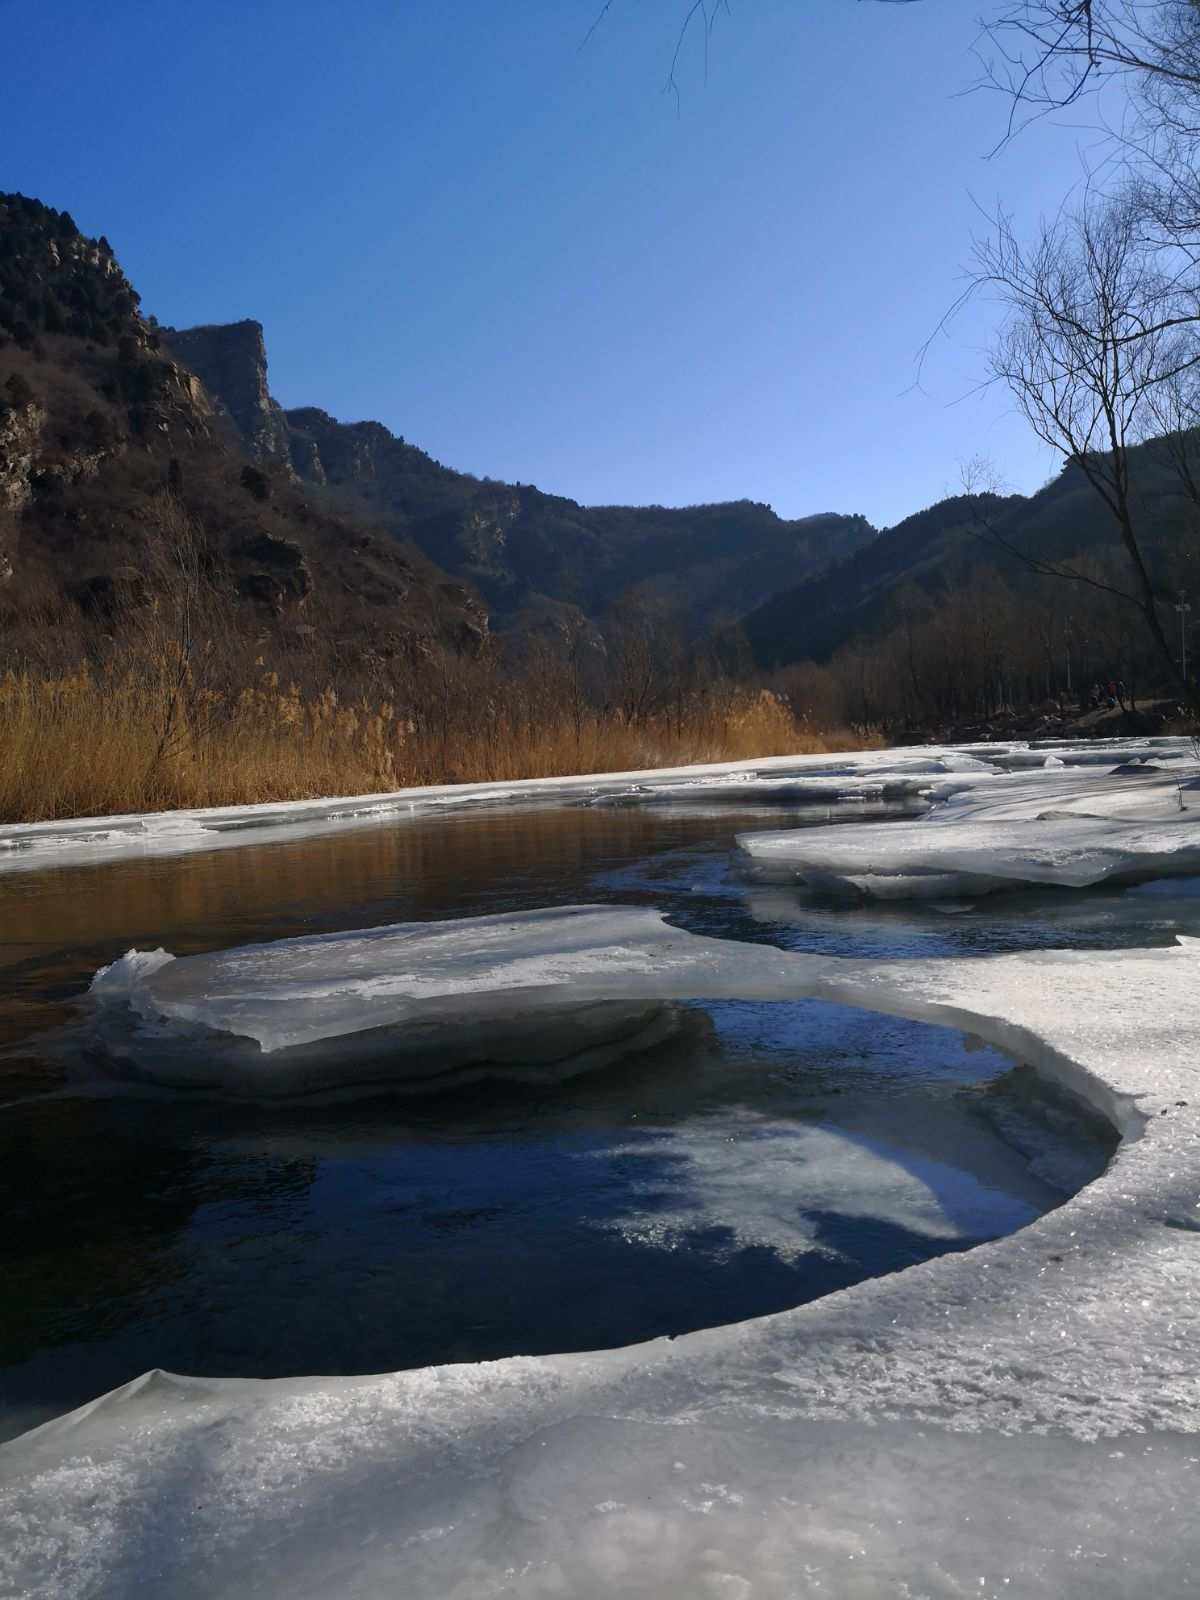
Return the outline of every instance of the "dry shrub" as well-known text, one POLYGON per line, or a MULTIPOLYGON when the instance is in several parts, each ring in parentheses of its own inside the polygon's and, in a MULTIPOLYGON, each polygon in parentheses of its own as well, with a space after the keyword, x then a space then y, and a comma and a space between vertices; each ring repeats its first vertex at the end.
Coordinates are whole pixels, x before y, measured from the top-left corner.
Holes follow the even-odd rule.
POLYGON ((417 727, 402 746, 399 765, 406 782, 416 784, 519 779, 636 770, 849 748, 852 737, 818 733, 797 723, 783 700, 771 692, 731 685, 695 698, 692 703, 629 720, 610 708, 573 707, 549 709, 535 719, 523 714, 523 699, 518 693, 505 702, 479 705, 472 725, 446 741, 431 729, 417 727))
POLYGON ((396 786, 390 708, 342 707, 332 691, 308 701, 268 677, 232 698, 204 691, 179 709, 170 678, 152 675, 105 675, 82 670, 69 677, 48 680, 12 672, 0 680, 0 817, 9 821, 252 802, 384 789, 396 786))
POLYGON ((632 723, 611 709, 539 703, 518 684, 502 699, 452 697, 433 713, 398 715, 389 702, 344 704, 332 688, 307 695, 265 671, 244 689, 222 692, 204 685, 168 652, 120 671, 83 670, 55 679, 12 671, 0 680, 0 820, 15 821, 257 802, 383 791, 407 785, 523 778, 670 766, 850 747, 851 737, 818 733, 798 724, 784 700, 771 692, 724 684, 632 723))

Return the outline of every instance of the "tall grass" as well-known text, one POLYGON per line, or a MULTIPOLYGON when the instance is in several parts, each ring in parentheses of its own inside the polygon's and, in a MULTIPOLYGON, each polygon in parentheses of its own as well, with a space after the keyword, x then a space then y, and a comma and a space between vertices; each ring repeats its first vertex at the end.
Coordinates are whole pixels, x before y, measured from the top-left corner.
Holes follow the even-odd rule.
POLYGON ((856 742, 850 734, 818 733, 798 723, 784 701, 770 692, 721 683, 637 718, 568 698, 557 704, 541 684, 513 682, 503 695, 472 692, 471 684, 419 716, 387 702, 346 704, 332 688, 307 693, 263 671, 247 686, 222 690, 201 687, 168 656, 118 670, 83 669, 56 677, 13 671, 0 678, 0 820, 9 822, 376 792, 412 785, 566 775, 849 748, 856 742))

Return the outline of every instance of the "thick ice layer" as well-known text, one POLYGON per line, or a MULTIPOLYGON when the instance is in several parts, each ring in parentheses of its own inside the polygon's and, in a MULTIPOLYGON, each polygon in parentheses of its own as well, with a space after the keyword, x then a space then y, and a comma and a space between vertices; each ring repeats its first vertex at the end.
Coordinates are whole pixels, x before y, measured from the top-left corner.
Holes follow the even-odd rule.
POLYGON ((505 1067, 524 1073, 590 1066, 665 1038, 672 1019, 665 1001, 700 996, 786 995, 795 990, 812 959, 681 933, 650 908, 580 907, 432 923, 413 923, 243 947, 175 960, 167 952, 130 952, 97 974, 91 986, 97 1043, 111 1059, 158 1083, 267 1096, 321 1091, 384 1081, 428 1083, 473 1069, 505 1067))
MULTIPOLYGON (((730 806, 782 808, 829 821, 852 821, 897 816, 920 816, 932 808, 932 764, 928 774, 875 779, 820 775, 803 778, 757 778, 734 781, 711 781, 645 785, 598 796, 595 803, 607 805, 668 805, 676 809, 713 811, 730 806)), ((943 774, 951 769, 940 767, 935 770, 943 774)))
POLYGON ((834 816, 848 820, 873 815, 922 814, 930 808, 938 781, 952 774, 995 774, 997 767, 968 754, 944 750, 920 755, 910 751, 866 752, 835 765, 815 765, 801 772, 745 771, 675 778, 648 777, 627 787, 607 788, 596 796, 597 803, 702 806, 784 806, 802 811, 828 810, 834 816))
POLYGON ((741 835, 738 842, 755 876, 768 881, 796 881, 818 894, 893 899, 967 897, 1021 884, 1055 884, 1071 888, 1200 872, 1200 819, 1149 825, 1062 817, 1033 823, 964 824, 953 831, 897 825, 879 829, 869 825, 831 842, 822 831, 741 835))
POLYGON ((374 1378, 207 1382, 153 1374, 0 1450, 0 1592, 75 1600, 161 1594, 217 1600, 249 1593, 452 1600, 503 1597, 889 1597, 1185 1595, 1200 1582, 1200 1541, 1193 1514, 1200 1454, 1200 1299, 1194 1294, 1200 1217, 1200 1110, 1196 1102, 1196 1040, 1200 1035, 1200 949, 1192 942, 1168 949, 886 964, 829 961, 810 969, 811 993, 968 1029, 1017 1052, 1118 1123, 1127 1139, 1110 1170, 1058 1209, 1005 1240, 874 1281, 789 1313, 622 1351, 426 1370, 374 1378))
POLYGON ((1002 776, 946 796, 944 805, 920 822, 741 834, 738 839, 744 866, 756 880, 799 884, 813 894, 843 898, 934 899, 974 896, 1017 885, 1052 884, 1075 888, 1200 872, 1200 795, 1170 776, 1057 773, 1036 779, 1002 776))

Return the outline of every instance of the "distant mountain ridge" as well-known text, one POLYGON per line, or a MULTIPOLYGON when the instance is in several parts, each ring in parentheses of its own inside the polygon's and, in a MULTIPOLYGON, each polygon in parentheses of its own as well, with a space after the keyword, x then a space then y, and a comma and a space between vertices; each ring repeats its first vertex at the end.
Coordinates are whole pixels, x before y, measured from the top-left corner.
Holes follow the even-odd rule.
MULTIPOLYGON (((503 630, 549 629, 564 637, 585 623, 595 643, 607 618, 630 599, 681 621, 694 636, 732 631, 745 638, 763 669, 829 657, 850 641, 875 638, 896 624, 897 596, 914 589, 933 601, 993 569, 1018 589, 1037 580, 1006 545, 1045 557, 1119 561, 1112 520, 1075 463, 1034 496, 951 497, 880 533, 862 516, 828 513, 788 520, 754 500, 688 507, 587 507, 535 487, 481 478, 446 467, 378 422, 342 423, 318 407, 282 408, 270 394, 263 327, 252 320, 180 330, 160 328, 141 306, 106 239, 85 239, 68 215, 23 196, 0 194, 0 629, 9 652, 78 659, 146 588, 142 569, 155 551, 166 493, 204 533, 210 571, 245 619, 279 649, 324 653, 331 673, 384 673, 389 662, 430 661, 440 648, 475 652, 489 636, 489 612, 503 630)), ((1195 541, 1181 536, 1190 513, 1152 442, 1133 453, 1148 542, 1171 589, 1200 590, 1195 541)))
POLYGON ((317 406, 282 410, 269 394, 265 342, 260 324, 250 322, 163 332, 172 356, 195 372, 239 433, 245 448, 259 461, 285 463, 300 480, 324 492, 333 504, 379 523, 397 537, 411 539, 433 562, 478 588, 501 626, 544 601, 570 606, 594 620, 628 595, 683 615, 694 632, 737 621, 781 589, 798 583, 872 541, 876 531, 863 516, 828 513, 787 521, 753 500, 689 507, 588 507, 530 486, 482 479, 446 467, 378 422, 342 423, 317 406))

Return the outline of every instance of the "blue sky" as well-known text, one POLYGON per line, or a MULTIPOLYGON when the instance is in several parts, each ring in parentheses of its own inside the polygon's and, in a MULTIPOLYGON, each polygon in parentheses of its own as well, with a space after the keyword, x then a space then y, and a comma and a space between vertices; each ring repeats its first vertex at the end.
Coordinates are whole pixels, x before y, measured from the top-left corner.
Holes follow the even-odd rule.
POLYGON ((583 49, 600 0, 201 0, 0 0, 8 57, 0 116, 0 183, 69 210, 86 233, 106 233, 149 310, 173 325, 254 317, 266 325, 273 391, 285 405, 318 404, 343 419, 376 418, 454 467, 566 493, 585 503, 689 503, 749 496, 785 514, 857 510, 884 526, 956 489, 961 461, 986 454, 1012 488, 1032 490, 1057 467, 1000 393, 974 394, 991 312, 981 304, 938 341, 915 389, 915 355, 957 293, 979 211, 1001 200, 1030 224, 1079 179, 1086 132, 1043 124, 990 160, 1004 107, 969 86, 977 27, 969 0, 883 6, 849 0, 736 0, 710 40, 707 77, 698 33, 683 54, 679 105, 662 91, 684 0, 619 0, 583 49))

